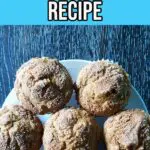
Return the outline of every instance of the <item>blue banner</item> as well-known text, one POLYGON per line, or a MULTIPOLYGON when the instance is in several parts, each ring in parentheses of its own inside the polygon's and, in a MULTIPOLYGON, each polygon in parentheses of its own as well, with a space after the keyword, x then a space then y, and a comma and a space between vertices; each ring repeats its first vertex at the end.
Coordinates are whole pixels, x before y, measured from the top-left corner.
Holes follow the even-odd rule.
POLYGON ((91 16, 88 17, 88 21, 48 21, 48 0, 27 0, 23 1, 19 0, 11 1, 13 0, 1 0, 0 3, 0 24, 3 25, 7 25, 5 24, 12 25, 146 25, 150 24, 150 11, 149 7, 150 5, 150 1, 148 0, 142 0, 144 1, 138 0, 103 0, 102 11, 101 15, 103 16, 103 21, 93 21, 91 16))

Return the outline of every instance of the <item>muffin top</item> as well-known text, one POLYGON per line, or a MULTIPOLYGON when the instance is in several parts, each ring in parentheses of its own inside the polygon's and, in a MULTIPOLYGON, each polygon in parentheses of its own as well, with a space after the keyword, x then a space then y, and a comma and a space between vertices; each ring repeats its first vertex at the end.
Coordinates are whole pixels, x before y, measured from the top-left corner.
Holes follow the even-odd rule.
POLYGON ((79 149, 96 150, 98 145, 100 130, 94 119, 85 111, 80 109, 72 108, 65 108, 56 113, 46 122, 44 134, 43 138, 44 148, 46 150, 70 150, 79 149))
POLYGON ((63 107, 69 100, 72 94, 73 89, 73 85, 72 80, 68 72, 65 67, 61 64, 60 64, 58 60, 54 59, 44 58, 33 58, 21 66, 19 70, 17 71, 15 85, 14 87, 18 98, 22 103, 25 108, 30 110, 34 113, 45 114, 43 113, 51 112, 55 112, 63 107))
POLYGON ((130 84, 127 73, 125 72, 123 68, 116 63, 114 63, 111 61, 106 60, 103 60, 99 61, 93 62, 84 67, 80 72, 78 76, 77 81, 76 83, 77 87, 78 100, 82 107, 91 113, 95 115, 102 116, 106 116, 111 115, 122 109, 127 103, 128 99, 130 95, 130 84))
POLYGON ((39 150, 41 146, 42 142, 42 137, 43 129, 42 125, 37 117, 34 116, 30 111, 26 110, 21 106, 16 105, 12 106, 7 106, 1 109, 0 110, 0 150, 39 150))
POLYGON ((150 118, 148 114, 144 113, 144 111, 137 109, 133 110, 130 110, 124 111, 108 118, 104 125, 104 130, 105 138, 108 150, 120 150, 118 149, 127 150, 133 149, 140 150, 149 150, 150 146, 150 118))

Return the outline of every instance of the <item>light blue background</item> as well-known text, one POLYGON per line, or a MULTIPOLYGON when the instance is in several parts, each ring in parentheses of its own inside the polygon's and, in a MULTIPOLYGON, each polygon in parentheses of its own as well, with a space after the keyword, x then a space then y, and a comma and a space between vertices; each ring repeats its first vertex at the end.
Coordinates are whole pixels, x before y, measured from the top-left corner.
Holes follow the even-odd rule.
POLYGON ((91 25, 96 25, 100 24, 107 25, 127 25, 125 24, 132 25, 145 25, 150 24, 150 0, 104 0, 103 7, 103 13, 102 13, 104 20, 101 22, 94 22, 91 20, 84 22, 76 22, 78 21, 72 22, 61 22, 47 21, 47 0, 0 0, 0 24, 3 25, 7 24, 18 25, 31 25, 29 24, 38 25, 52 25, 50 24, 56 25, 60 24, 61 25, 86 25, 84 24, 91 25))

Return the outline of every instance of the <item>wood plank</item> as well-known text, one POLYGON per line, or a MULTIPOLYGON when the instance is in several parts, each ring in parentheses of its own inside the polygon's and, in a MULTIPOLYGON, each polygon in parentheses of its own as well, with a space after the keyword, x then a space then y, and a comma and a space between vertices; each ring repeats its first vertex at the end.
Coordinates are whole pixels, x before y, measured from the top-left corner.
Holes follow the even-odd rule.
POLYGON ((129 74, 131 79, 132 83, 141 95, 150 111, 150 67, 150 26, 0 26, 0 104, 2 104, 7 95, 13 87, 15 76, 16 71, 22 63, 28 60, 33 57, 47 56, 60 59, 80 59, 95 60, 104 58, 107 59, 111 59, 118 62, 124 67, 129 74))

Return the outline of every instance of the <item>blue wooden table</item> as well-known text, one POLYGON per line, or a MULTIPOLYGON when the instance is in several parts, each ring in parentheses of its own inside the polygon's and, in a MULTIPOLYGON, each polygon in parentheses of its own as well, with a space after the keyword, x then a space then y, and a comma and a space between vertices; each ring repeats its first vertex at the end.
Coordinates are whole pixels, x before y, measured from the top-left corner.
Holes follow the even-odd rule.
POLYGON ((144 100, 150 112, 150 26, 0 26, 0 105, 2 104, 6 97, 13 87, 15 76, 16 71, 22 63, 28 60, 33 57, 47 56, 60 59, 78 59, 95 60, 104 58, 107 59, 111 59, 118 62, 126 69, 130 76, 131 82, 140 94, 144 100))

